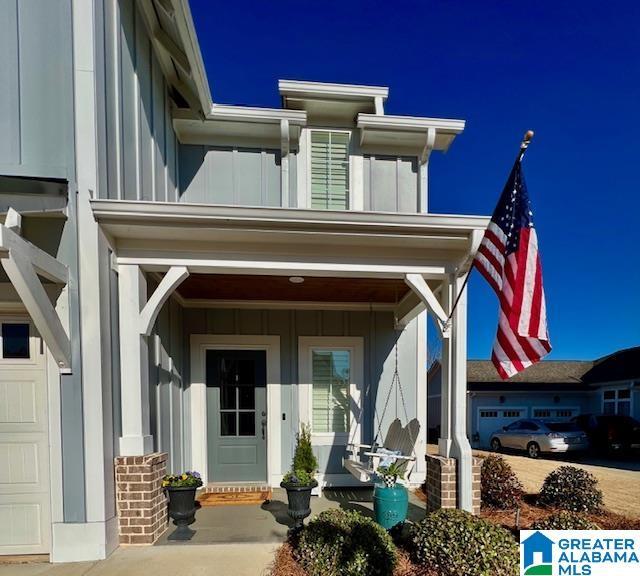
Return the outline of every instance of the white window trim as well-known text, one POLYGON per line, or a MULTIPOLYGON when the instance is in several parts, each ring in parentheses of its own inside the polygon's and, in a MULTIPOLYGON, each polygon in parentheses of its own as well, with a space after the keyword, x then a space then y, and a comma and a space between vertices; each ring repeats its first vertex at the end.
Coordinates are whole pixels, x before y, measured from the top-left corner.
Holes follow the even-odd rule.
POLYGON ((362 337, 299 337, 299 347, 298 351, 299 365, 299 378, 298 391, 300 424, 311 424, 312 414, 312 351, 320 349, 327 350, 345 350, 350 352, 351 364, 351 380, 349 389, 350 397, 350 427, 348 433, 312 433, 312 444, 318 446, 337 445, 341 446, 353 443, 361 443, 362 398, 364 365, 364 343, 362 337))
POLYGON ((618 415, 618 406, 619 402, 629 402, 630 406, 630 410, 629 415, 633 415, 634 406, 633 399, 634 396, 633 391, 633 382, 626 385, 610 386, 601 388, 601 413, 604 414, 604 410, 605 404, 614 404, 614 410, 613 414, 618 415), (630 390, 630 395, 629 399, 618 399, 618 395, 617 392, 623 390, 630 390), (605 400, 604 396, 606 391, 612 391, 616 392, 615 399, 611 399, 605 400))
POLYGON ((297 206, 300 208, 312 208, 311 203, 311 132, 323 132, 342 133, 348 135, 349 179, 348 202, 348 206, 344 211, 360 210, 364 210, 363 187, 363 177, 362 173, 363 169, 362 156, 357 157, 352 152, 352 148, 353 130, 341 128, 323 127, 309 127, 303 131, 305 135, 304 140, 301 136, 300 142, 301 152, 304 145, 304 160, 305 170, 301 171, 304 178, 304 184, 306 193, 304 198, 305 202, 304 206, 297 206), (359 176, 355 176, 359 167, 360 172, 359 176))

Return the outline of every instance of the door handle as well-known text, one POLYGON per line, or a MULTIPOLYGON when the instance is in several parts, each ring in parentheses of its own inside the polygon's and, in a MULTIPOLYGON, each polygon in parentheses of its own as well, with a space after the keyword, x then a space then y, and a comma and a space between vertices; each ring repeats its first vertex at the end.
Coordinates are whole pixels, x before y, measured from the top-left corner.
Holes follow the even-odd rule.
POLYGON ((264 440, 266 436, 265 437, 266 427, 267 422, 265 418, 263 418, 261 422, 262 439, 264 440))

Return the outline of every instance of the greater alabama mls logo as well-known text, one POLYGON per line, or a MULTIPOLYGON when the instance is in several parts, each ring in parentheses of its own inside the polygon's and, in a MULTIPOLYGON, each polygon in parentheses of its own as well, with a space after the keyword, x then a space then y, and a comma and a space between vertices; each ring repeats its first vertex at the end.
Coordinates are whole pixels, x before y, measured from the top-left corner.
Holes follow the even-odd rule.
POLYGON ((536 575, 553 576, 553 550, 554 542, 540 531, 536 531, 525 540, 521 541, 521 553, 523 564, 523 574, 527 576, 536 575))
POLYGON ((640 531, 621 531, 591 530, 575 531, 571 530, 531 531, 523 530, 520 534, 520 548, 521 576, 636 576, 640 575, 640 531))

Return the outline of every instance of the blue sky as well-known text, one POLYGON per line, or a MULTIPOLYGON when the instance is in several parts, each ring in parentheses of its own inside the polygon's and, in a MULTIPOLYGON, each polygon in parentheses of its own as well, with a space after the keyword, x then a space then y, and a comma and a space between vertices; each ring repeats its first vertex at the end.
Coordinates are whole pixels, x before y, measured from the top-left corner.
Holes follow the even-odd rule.
MULTIPOLYGON (((446 155, 433 154, 430 167, 430 211, 440 213, 491 214, 525 129, 537 132, 524 162, 541 248, 554 359, 589 359, 640 343, 640 84, 640 4, 636 2, 566 1, 519 2, 495 1, 325 1, 221 2, 190 0, 214 102, 279 107, 278 78, 383 85, 391 87, 386 113, 466 119, 468 126, 446 155)), ((469 311, 469 357, 489 358, 496 326, 497 299, 477 272, 470 282, 469 311)))

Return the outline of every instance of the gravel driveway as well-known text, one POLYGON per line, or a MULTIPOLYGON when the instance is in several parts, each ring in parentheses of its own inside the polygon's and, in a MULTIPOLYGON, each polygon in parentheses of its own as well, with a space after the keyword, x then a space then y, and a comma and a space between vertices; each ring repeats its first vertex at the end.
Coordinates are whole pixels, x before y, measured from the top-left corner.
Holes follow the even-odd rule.
MULTIPOLYGON (((569 462, 556 459, 541 459, 533 460, 525 456, 508 454, 501 454, 511 466, 524 486, 526 492, 531 493, 539 492, 545 477, 552 471, 562 465, 569 465, 585 469, 598 479, 600 488, 603 492, 605 507, 611 511, 635 518, 640 518, 640 465, 622 464, 624 468, 614 467, 616 462, 596 461, 597 464, 578 462, 569 462)), ((489 452, 479 451, 473 451, 479 456, 487 456, 489 452)))

